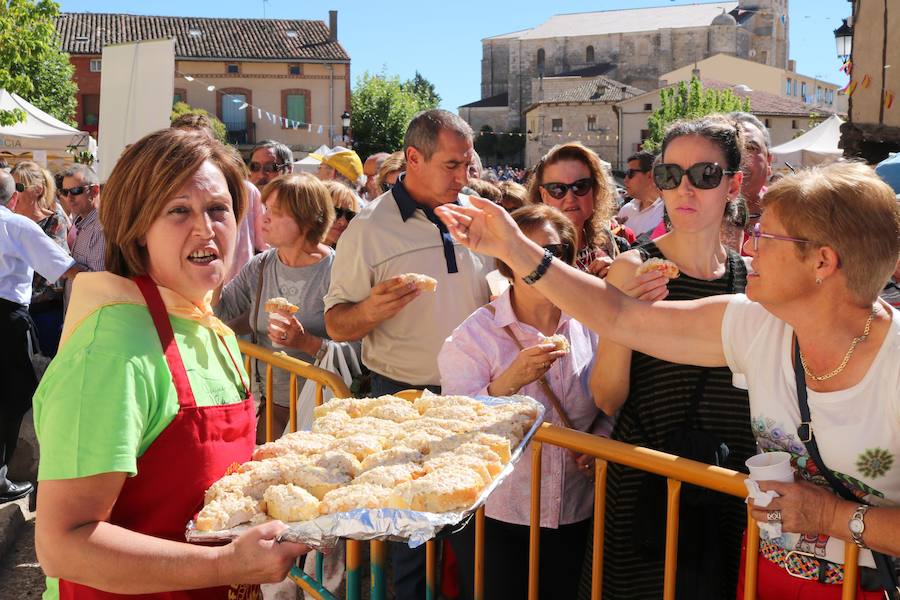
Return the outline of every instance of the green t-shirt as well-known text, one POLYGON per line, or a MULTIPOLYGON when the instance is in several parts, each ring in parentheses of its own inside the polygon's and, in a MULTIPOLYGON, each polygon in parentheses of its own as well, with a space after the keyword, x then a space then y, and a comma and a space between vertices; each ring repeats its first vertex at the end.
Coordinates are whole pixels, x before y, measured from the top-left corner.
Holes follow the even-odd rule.
MULTIPOLYGON (((111 472, 137 473, 137 460, 175 417, 179 409, 176 391, 152 320, 146 307, 132 304, 115 304, 100 308, 88 316, 70 336, 48 368, 34 397, 34 421, 40 448, 39 481, 76 478, 111 472)), ((192 320, 170 317, 175 337, 197 404, 202 407, 243 401, 243 387, 225 348, 212 330, 192 320)), ((236 339, 230 335, 225 340, 245 382, 249 381, 243 367, 236 339)), ((48 578, 44 600, 54 600, 58 597, 57 582, 48 578)))

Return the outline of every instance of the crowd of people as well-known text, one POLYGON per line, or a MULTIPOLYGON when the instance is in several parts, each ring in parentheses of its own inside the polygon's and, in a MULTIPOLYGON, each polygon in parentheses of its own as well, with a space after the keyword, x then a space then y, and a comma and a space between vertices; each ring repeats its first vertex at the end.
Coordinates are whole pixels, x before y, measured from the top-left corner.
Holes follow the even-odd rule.
MULTIPOLYGON (((876 598, 889 586, 879 557, 900 554, 900 430, 900 327, 896 288, 900 272, 900 197, 866 165, 847 162, 811 169, 772 183, 770 141, 765 126, 750 114, 714 115, 670 125, 658 155, 638 151, 625 160, 626 199, 620 200, 607 164, 579 141, 556 145, 530 169, 481 168, 468 123, 439 108, 413 117, 401 147, 362 158, 342 146, 310 156, 320 162, 315 174, 296 172, 292 150, 274 139, 258 143, 246 159, 215 140, 207 118, 191 114, 129 146, 102 187, 91 167, 75 164, 54 175, 30 160, 0 171, 0 331, 0 368, 11 394, 0 406, 0 503, 30 494, 35 486, 6 476, 23 417, 32 405, 41 451, 36 548, 48 581, 47 600, 145 594, 161 598, 260 598, 259 584, 278 582, 307 548, 275 541, 282 523, 258 525, 223 547, 184 544, 184 527, 201 505, 205 489, 265 440, 264 393, 271 395, 276 436, 290 421, 288 378, 278 372, 267 391, 257 364, 244 371, 236 336, 315 364, 333 347, 359 355, 371 397, 414 389, 450 394, 502 396, 524 393, 544 404, 546 422, 744 472, 746 459, 762 451, 789 451, 797 482, 759 484, 780 496, 753 514, 785 532, 760 540, 759 598, 838 598, 845 543, 860 545, 861 598, 876 598), (401 276, 412 271, 435 278, 437 291, 425 293, 401 276), (270 297, 282 297, 302 310, 269 312, 263 306, 270 297), (680 274, 638 268, 652 259, 669 262, 680 274), (556 334, 568 339, 567 353, 546 340, 556 334)), ((666 492, 663 478, 610 463, 606 491, 603 597, 641 599, 662 596, 666 492)), ((542 459, 540 598, 590 597, 594 458, 548 446, 542 459)), ((735 598, 742 590, 746 507, 740 499, 690 490, 682 495, 677 578, 678 598, 735 598)), ((484 590, 487 598, 523 598, 527 589, 531 456, 528 451, 486 503, 484 590)), ((425 551, 391 544, 392 589, 396 598, 425 596, 425 551)), ((458 598, 473 598, 475 521, 448 538, 443 551, 457 562, 458 598)))

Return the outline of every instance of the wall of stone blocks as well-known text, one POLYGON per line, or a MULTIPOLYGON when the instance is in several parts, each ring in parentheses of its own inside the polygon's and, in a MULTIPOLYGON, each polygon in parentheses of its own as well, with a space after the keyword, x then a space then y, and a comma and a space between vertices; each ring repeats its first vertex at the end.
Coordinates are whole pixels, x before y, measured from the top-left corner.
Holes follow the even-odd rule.
POLYGON ((563 104, 542 105, 528 112, 526 116, 526 127, 532 131, 526 142, 526 166, 534 165, 538 159, 555 145, 562 143, 579 141, 595 151, 604 160, 615 166, 618 162, 618 119, 612 104, 608 103, 563 104), (551 132, 552 119, 563 118, 562 132, 551 132), (587 116, 595 116, 598 131, 587 131, 587 116))

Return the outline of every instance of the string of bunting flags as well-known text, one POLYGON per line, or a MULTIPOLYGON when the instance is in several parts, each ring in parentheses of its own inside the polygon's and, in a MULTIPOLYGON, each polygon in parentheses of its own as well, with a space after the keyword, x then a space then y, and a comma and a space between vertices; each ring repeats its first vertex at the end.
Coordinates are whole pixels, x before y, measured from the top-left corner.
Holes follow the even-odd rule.
MULTIPOLYGON (((872 80, 871 75, 867 73, 858 79, 850 79, 845 87, 838 91, 850 97, 852 97, 860 88, 867 89, 871 86, 872 80)), ((884 90, 882 99, 881 100, 885 109, 891 110, 895 97, 895 93, 890 90, 884 90)), ((848 59, 844 63, 839 70, 852 77, 852 70, 853 68, 852 61, 848 59)), ((890 65, 885 65, 885 69, 890 68, 890 65)))
MULTIPOLYGON (((317 134, 323 134, 326 127, 331 127, 327 124, 306 123, 271 112, 259 106, 247 102, 237 98, 231 98, 231 101, 240 105, 236 108, 241 111, 247 110, 256 111, 258 119, 263 119, 263 116, 272 123, 295 130, 305 130, 311 133, 315 127, 317 134)), ((214 84, 202 80, 188 74, 176 72, 178 76, 182 77, 186 82, 197 82, 206 86, 206 91, 226 96, 230 95, 225 92, 218 90, 214 84)))

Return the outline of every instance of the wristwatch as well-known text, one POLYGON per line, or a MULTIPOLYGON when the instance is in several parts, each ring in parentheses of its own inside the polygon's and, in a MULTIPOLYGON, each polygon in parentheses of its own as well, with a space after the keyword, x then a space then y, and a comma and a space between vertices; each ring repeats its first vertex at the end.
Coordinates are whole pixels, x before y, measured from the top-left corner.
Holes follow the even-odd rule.
POLYGON ((862 537, 865 530, 864 516, 870 507, 869 505, 859 505, 849 521, 848 526, 852 541, 861 549, 867 549, 862 537))

